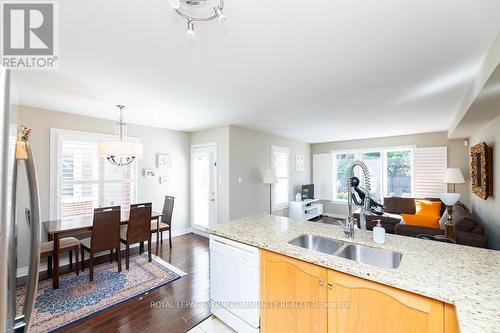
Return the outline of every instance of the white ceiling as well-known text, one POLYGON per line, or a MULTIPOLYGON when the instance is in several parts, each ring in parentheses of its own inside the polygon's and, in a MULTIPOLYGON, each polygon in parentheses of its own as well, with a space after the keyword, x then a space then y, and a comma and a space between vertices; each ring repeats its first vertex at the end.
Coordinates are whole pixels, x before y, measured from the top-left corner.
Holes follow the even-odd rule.
POLYGON ((471 105, 449 137, 454 138, 468 138, 470 134, 476 132, 500 115, 500 65, 498 65, 480 91, 474 101, 471 105))
POLYGON ((110 119, 117 119, 116 103, 127 104, 126 121, 178 130, 191 131, 229 124, 234 124, 308 142, 321 142, 447 130, 489 47, 500 28, 500 1, 496 0, 328 0, 308 2, 295 0, 253 1, 226 0, 227 25, 223 27, 214 22, 195 25, 197 39, 185 38, 186 22, 171 10, 167 0, 60 0, 60 63, 57 72, 21 71, 14 73, 14 103, 110 119))

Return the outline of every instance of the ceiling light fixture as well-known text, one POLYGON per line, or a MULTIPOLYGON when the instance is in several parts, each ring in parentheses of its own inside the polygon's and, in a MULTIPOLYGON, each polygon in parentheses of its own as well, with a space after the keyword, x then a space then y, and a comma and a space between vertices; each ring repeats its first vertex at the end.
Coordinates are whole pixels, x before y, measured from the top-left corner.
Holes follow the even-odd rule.
POLYGON ((222 9, 218 6, 216 7, 214 7, 216 15, 217 15, 218 20, 220 24, 224 24, 226 23, 228 19, 226 15, 223 13, 222 9))
POLYGON ((187 36, 191 38, 195 38, 196 36, 194 29, 194 22, 192 20, 188 20, 187 25, 188 25, 187 32, 186 31, 187 36))
POLYGON ((185 9, 201 7, 213 1, 207 0, 169 0, 170 5, 175 11, 179 15, 187 20, 187 24, 188 28, 186 33, 189 38, 195 38, 194 25, 195 22, 206 22, 211 21, 217 19, 221 25, 225 24, 229 18, 225 15, 223 11, 224 5, 224 0, 219 0, 219 4, 213 7, 214 13, 208 16, 193 16, 188 14, 184 11, 185 9))
POLYGON ((116 124, 116 130, 119 140, 111 141, 104 141, 98 142, 98 154, 106 157, 111 164, 122 167, 128 165, 133 162, 134 159, 142 157, 143 152, 143 148, 142 144, 126 141, 127 126, 123 119, 123 109, 126 107, 122 105, 116 105, 120 112, 120 116, 119 120, 116 124))

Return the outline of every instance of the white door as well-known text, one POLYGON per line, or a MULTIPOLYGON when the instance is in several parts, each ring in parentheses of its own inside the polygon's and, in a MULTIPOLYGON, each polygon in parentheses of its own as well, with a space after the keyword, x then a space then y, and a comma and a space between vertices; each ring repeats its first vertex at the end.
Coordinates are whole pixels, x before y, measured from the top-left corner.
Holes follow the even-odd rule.
POLYGON ((195 228, 202 230, 206 230, 214 226, 217 222, 217 200, 216 196, 217 190, 217 153, 215 143, 191 146, 191 172, 192 190, 191 194, 192 200, 192 223, 195 228))

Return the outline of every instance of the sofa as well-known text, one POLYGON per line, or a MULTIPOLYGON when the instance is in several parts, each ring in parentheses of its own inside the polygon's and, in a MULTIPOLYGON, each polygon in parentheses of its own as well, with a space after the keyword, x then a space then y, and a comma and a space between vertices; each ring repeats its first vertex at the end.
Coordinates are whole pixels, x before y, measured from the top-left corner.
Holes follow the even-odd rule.
MULTIPOLYGON (((402 223, 402 218, 401 214, 415 214, 416 210, 415 203, 416 198, 388 197, 384 199, 385 212, 383 216, 371 215, 366 217, 368 230, 372 230, 379 220, 387 233, 412 237, 416 237, 421 234, 432 235, 444 235, 444 230, 437 228, 432 228, 413 225, 409 225, 402 223)), ((457 202, 453 207, 452 218, 456 227, 456 240, 457 244, 486 248, 486 238, 484 230, 482 226, 472 215, 469 209, 461 202, 457 202)), ((354 214, 355 219, 359 222, 359 211, 354 214)), ((440 201, 440 199, 434 198, 422 198, 433 201, 440 201)), ((441 205, 441 216, 446 208, 444 204, 441 205)))

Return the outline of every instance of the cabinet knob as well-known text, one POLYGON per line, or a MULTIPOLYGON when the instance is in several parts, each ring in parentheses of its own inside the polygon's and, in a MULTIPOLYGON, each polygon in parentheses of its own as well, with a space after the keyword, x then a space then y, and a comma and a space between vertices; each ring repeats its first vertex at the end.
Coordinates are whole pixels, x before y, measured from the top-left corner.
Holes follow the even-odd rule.
POLYGON ((319 280, 319 285, 322 286, 324 285, 324 280, 322 279, 319 280))
POLYGON ((333 288, 333 282, 329 282, 328 284, 328 288, 331 289, 333 288))

